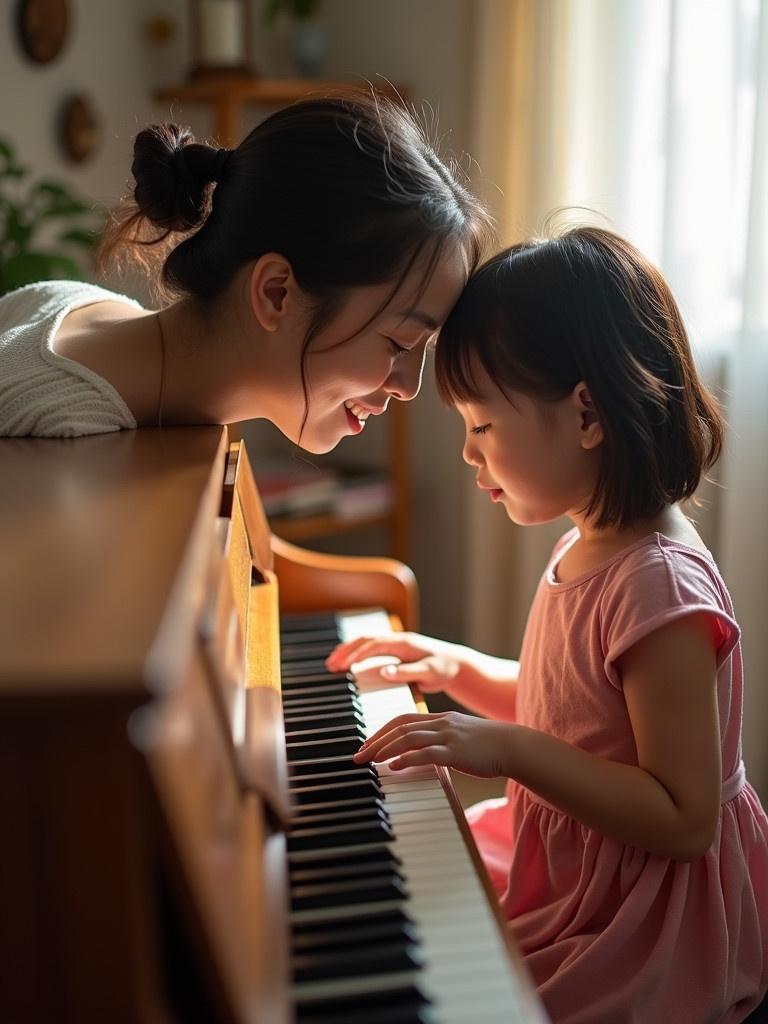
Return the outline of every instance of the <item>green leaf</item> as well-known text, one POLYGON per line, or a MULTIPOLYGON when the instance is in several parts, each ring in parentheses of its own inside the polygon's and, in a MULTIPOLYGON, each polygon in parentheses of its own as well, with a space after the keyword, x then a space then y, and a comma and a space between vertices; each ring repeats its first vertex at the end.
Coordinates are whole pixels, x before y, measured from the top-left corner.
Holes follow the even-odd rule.
POLYGON ((61 217, 91 212, 91 208, 88 204, 76 199, 72 195, 65 187, 51 181, 41 181, 32 186, 29 192, 29 198, 35 209, 36 215, 41 218, 61 217))
POLYGON ((92 249, 98 240, 98 234, 94 231, 90 231, 83 229, 73 228, 65 231, 58 235, 58 241, 78 245, 88 249, 92 249))
POLYGON ((16 163, 14 150, 9 142, 0 137, 0 179, 10 177, 19 178, 28 173, 28 169, 25 167, 16 163))
POLYGON ((55 253, 37 252, 26 252, 17 254, 0 265, 0 284, 4 293, 24 285, 44 280, 53 280, 63 278, 81 280, 84 274, 73 260, 55 253))
POLYGON ((4 221, 3 235, 5 240, 11 243, 19 249, 24 249, 34 233, 34 225, 25 217, 24 212, 20 207, 6 199, 1 199, 0 208, 4 221))
POLYGON ((320 9, 320 0, 266 0, 263 15, 264 23, 270 25, 282 10, 289 16, 299 20, 307 18, 320 9))

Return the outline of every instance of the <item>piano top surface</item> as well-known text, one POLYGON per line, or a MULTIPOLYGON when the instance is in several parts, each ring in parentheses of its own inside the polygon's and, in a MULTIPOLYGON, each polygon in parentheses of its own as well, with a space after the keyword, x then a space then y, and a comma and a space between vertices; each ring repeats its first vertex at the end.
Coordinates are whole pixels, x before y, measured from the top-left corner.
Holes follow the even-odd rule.
POLYGON ((131 430, 72 439, 0 438, 0 696, 142 691, 146 685, 161 685, 172 668, 174 645, 191 631, 200 603, 211 541, 211 524, 219 511, 227 432, 221 426, 131 430))

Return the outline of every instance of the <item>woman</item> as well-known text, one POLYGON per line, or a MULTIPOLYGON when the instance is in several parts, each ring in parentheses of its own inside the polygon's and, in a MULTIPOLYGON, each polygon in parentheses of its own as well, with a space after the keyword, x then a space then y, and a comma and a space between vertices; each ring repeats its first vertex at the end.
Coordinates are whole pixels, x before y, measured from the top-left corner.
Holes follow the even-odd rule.
POLYGON ((147 425, 232 422, 254 417, 270 419, 287 437, 313 453, 329 452, 345 434, 360 433, 368 416, 383 413, 390 399, 411 400, 419 390, 426 343, 447 317, 478 258, 490 225, 487 214, 424 140, 411 116, 394 104, 362 95, 306 100, 272 114, 231 151, 195 143, 188 130, 169 125, 146 128, 134 140, 134 200, 115 217, 102 249, 104 257, 143 264, 172 303, 150 312, 125 297, 77 282, 46 282, 21 289, 0 300, 0 435, 73 436, 147 425), (156 258, 167 254, 158 279, 156 258))

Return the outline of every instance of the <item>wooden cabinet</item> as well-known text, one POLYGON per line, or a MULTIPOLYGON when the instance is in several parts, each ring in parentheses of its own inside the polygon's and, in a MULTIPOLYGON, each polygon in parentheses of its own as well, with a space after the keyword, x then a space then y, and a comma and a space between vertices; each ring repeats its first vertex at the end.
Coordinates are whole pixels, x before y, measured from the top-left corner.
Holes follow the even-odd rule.
MULTIPOLYGON (((233 148, 240 142, 244 109, 254 105, 269 108, 279 107, 309 96, 337 91, 369 91, 369 84, 326 80, 227 76, 222 78, 198 79, 175 87, 159 89, 153 98, 160 103, 184 106, 202 105, 211 111, 213 135, 221 146, 233 148)), ((388 530, 390 539, 390 554, 407 563, 409 556, 409 457, 407 405, 393 400, 387 413, 390 437, 387 470, 393 483, 394 499, 391 510, 382 515, 345 519, 332 515, 313 516, 273 522, 274 530, 287 540, 306 542, 318 538, 383 526, 388 530)), ((397 99, 402 99, 403 92, 383 82, 376 90, 397 99)))

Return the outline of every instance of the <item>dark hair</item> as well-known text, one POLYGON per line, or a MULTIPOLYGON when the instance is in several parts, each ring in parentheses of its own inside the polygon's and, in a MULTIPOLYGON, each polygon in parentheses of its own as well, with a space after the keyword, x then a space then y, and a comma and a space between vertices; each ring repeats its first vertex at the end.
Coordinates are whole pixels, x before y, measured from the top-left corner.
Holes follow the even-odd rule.
POLYGON ((413 116, 393 101, 361 92, 304 100, 277 111, 261 123, 223 160, 226 151, 196 142, 188 129, 156 124, 137 134, 132 169, 135 180, 132 201, 118 209, 102 247, 102 261, 121 254, 151 267, 151 248, 165 256, 162 244, 178 232, 192 232, 172 248, 163 265, 161 279, 166 294, 190 295, 205 303, 221 293, 244 264, 271 250, 288 258, 299 286, 326 306, 335 306, 344 288, 383 282, 404 275, 422 254, 433 265, 444 242, 455 238, 465 249, 472 269, 476 266, 491 223, 486 211, 429 146, 413 116))
POLYGON ((491 257, 473 276, 441 332, 436 349, 436 372, 440 395, 448 404, 481 399, 475 372, 478 365, 504 392, 517 391, 551 403, 565 398, 581 380, 586 383, 604 432, 597 486, 585 511, 597 527, 626 526, 659 513, 665 505, 693 496, 703 473, 713 465, 722 449, 724 425, 717 403, 699 378, 679 309, 661 273, 632 245, 606 229, 580 227, 551 239, 527 241, 491 257))

